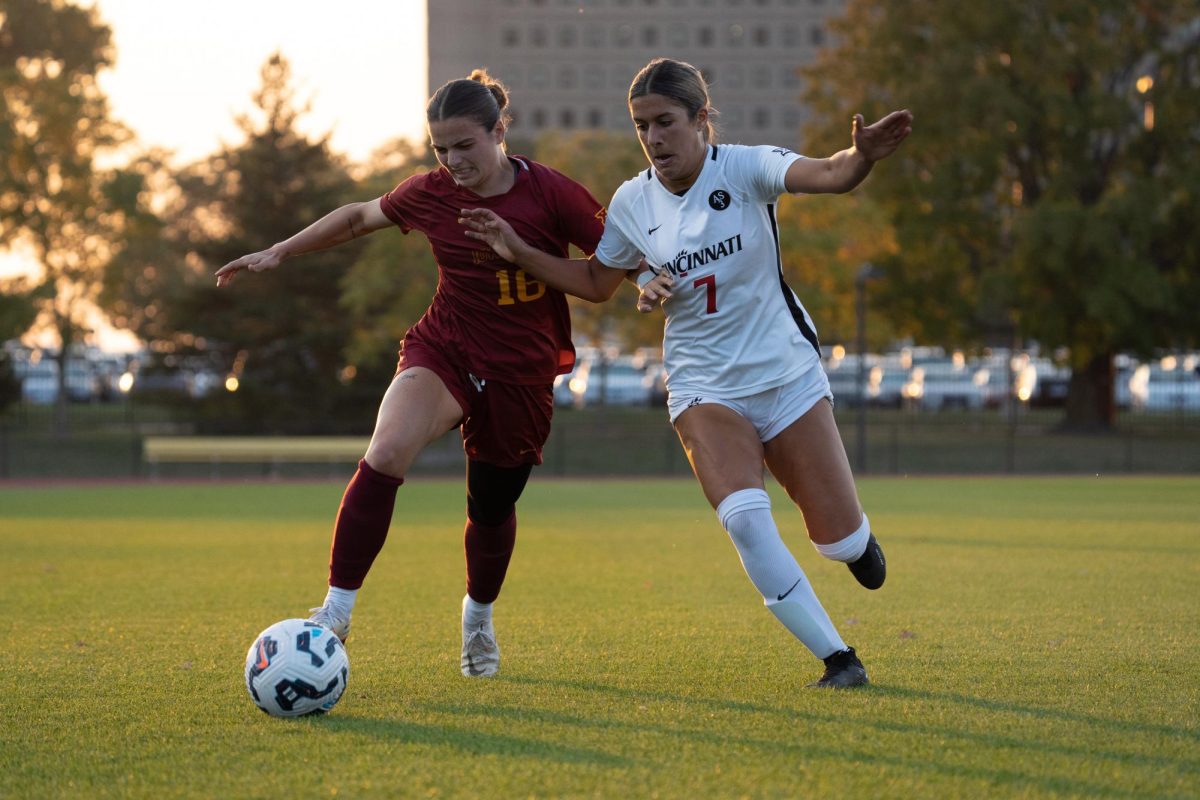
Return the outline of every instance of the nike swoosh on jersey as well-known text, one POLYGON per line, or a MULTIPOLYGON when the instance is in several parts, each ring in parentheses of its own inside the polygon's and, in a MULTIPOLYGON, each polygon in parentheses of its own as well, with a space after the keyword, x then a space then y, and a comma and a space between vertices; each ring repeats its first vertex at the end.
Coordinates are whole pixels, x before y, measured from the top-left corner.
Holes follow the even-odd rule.
POLYGON ((648 229, 648 235, 652 235, 655 232, 660 228, 663 226, 661 224, 652 228, 648 229))

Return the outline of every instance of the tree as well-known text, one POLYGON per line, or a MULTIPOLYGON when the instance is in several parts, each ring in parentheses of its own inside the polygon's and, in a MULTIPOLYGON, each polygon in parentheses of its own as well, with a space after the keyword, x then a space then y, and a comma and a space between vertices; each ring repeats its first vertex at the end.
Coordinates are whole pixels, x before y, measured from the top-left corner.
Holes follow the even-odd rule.
MULTIPOLYGON (((601 204, 607 206, 617 188, 648 165, 634 136, 602 131, 580 131, 567 134, 562 133, 546 134, 538 138, 535 148, 535 158, 585 186, 601 204)), ((622 286, 608 303, 595 304, 569 296, 575 338, 586 337, 598 344, 612 340, 626 348, 661 344, 663 319, 659 313, 644 315, 635 312, 636 288, 622 286)))
POLYGON ((985 4, 965 13, 953 0, 850 0, 845 17, 832 23, 838 40, 807 72, 807 98, 819 118, 811 136, 824 147, 842 147, 850 114, 860 111, 871 119, 900 106, 914 109, 916 131, 900 152, 870 178, 870 194, 885 208, 896 229, 898 252, 884 261, 886 306, 895 323, 921 339, 985 341, 998 335, 1032 338, 1048 349, 1068 348, 1073 372, 1065 424, 1079 428, 1109 428, 1115 420, 1112 391, 1114 353, 1193 344, 1200 338, 1200 256, 1192 234, 1200 172, 1193 156, 1200 131, 1200 8, 1194 0, 1088 0, 985 4))
MULTIPOLYGON (((46 289, 42 287, 30 288, 24 279, 0 280, 0 342, 5 342, 21 335, 32 325, 38 313, 39 294, 46 294, 46 289)), ((7 349, 0 349, 0 414, 20 399, 22 387, 13 370, 11 360, 7 349)))
POLYGON ((42 268, 41 284, 53 290, 40 292, 42 318, 59 334, 59 387, 56 418, 59 432, 65 428, 67 362, 72 344, 88 331, 87 315, 94 311, 104 265, 111 255, 111 239, 121 220, 107 204, 106 185, 112 175, 95 167, 96 156, 126 140, 126 130, 109 118, 108 102, 96 83, 96 75, 113 62, 109 28, 99 21, 95 10, 49 0, 0 0, 0 153, 0 247, 20 241, 28 245, 42 268))
MULTIPOLYGON (((421 317, 434 294, 438 279, 438 269, 426 237, 416 232, 405 235, 398 230, 381 230, 370 236, 364 251, 340 280, 340 303, 343 310, 357 320, 347 351, 347 361, 355 367, 354 380, 374 382, 394 375, 399 344, 407 329, 421 317)), ((360 199, 379 198, 411 175, 437 167, 430 152, 402 139, 396 139, 379 148, 372 156, 365 176, 355 190, 360 199)), ((380 392, 377 386, 372 398, 377 403, 380 392)))
MULTIPOLYGON (((786 281, 797 293, 815 322, 822 344, 851 342, 856 334, 855 277, 864 262, 877 262, 894 255, 897 250, 894 233, 883 209, 871 200, 869 191, 845 196, 782 197, 777 210, 782 262, 786 281)), ((878 348, 895 338, 895 329, 884 321, 879 314, 870 314, 869 341, 878 348)))
POLYGON ((153 159, 145 159, 122 174, 124 202, 140 196, 126 248, 115 261, 107 279, 106 304, 168 364, 178 366, 199 361, 237 379, 237 390, 209 399, 221 421, 257 430, 298 431, 335 428, 344 416, 346 349, 357 321, 339 307, 336 285, 363 248, 359 242, 296 258, 273 271, 241 277, 231 289, 216 289, 213 272, 237 256, 271 246, 353 198, 354 183, 343 160, 330 151, 327 135, 312 141, 295 128, 304 109, 296 104, 287 60, 275 53, 262 68, 262 86, 254 96, 257 113, 237 119, 247 140, 185 168, 165 183, 153 159), (167 207, 155 213, 144 199, 152 195, 167 198, 167 207))

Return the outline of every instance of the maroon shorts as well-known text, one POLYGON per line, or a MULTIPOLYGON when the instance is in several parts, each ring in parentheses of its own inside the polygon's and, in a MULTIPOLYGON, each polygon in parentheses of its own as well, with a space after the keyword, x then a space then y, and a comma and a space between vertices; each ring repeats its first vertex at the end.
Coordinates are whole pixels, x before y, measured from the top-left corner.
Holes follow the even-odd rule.
POLYGON ((525 386, 480 379, 454 364, 436 349, 409 340, 402 347, 397 368, 397 374, 411 367, 424 367, 435 373, 462 408, 463 416, 460 426, 466 455, 470 459, 501 467, 514 467, 526 464, 540 465, 542 461, 542 448, 550 432, 554 406, 552 385, 525 386))

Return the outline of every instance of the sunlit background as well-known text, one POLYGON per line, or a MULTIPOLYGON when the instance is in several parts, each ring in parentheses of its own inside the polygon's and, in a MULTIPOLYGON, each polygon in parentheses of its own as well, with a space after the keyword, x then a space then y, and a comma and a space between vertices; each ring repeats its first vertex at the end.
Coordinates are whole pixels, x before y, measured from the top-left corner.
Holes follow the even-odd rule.
POLYGON ((281 51, 290 61, 297 90, 311 100, 311 112, 300 124, 305 133, 318 134, 331 130, 334 149, 360 160, 389 137, 422 137, 426 75, 425 0, 359 0, 341 5, 317 0, 213 0, 200 4, 130 0, 99 0, 95 4, 103 20, 112 27, 117 56, 115 68, 102 74, 101 83, 111 101, 114 115, 132 127, 144 143, 169 148, 182 160, 192 160, 211 153, 221 142, 233 142, 238 134, 232 118, 250 107, 250 95, 259 84, 259 70, 270 53, 281 51))
MULTIPOLYGON (((80 6, 97 8, 102 21, 111 27, 116 53, 115 66, 100 73, 99 84, 108 96, 113 116, 135 131, 140 146, 167 149, 176 166, 208 156, 222 145, 240 141, 234 117, 250 110, 263 63, 273 52, 281 52, 291 63, 296 90, 311 103, 298 128, 315 137, 330 132, 332 149, 360 161, 385 141, 399 136, 418 139, 424 136, 423 114, 427 77, 425 0, 356 0, 351 4, 333 4, 316 0, 212 0, 203 4, 133 0, 100 0, 80 6)), ((113 329, 96 314, 96 344, 107 350, 134 350, 140 344, 131 334, 113 329)), ((18 244, 11 253, 0 251, 0 278, 37 270, 30 257, 18 244)), ((54 338, 48 331, 37 339, 51 345, 54 338)))
MULTIPOLYGON (((904 106, 915 114, 914 135, 856 191, 842 196, 781 197, 775 208, 782 274, 812 314, 855 468, 893 472, 1200 470, 1200 283, 1194 233, 1200 170, 1192 155, 1200 122, 1200 19, 1193 4, 1085 0, 981 5, 967 21, 957 0, 402 0, 334 4, 312 0, 218 0, 201 6, 140 0, 0 0, 4 154, 0 202, 0 476, 108 472, 115 436, 129 475, 146 475, 162 458, 157 435, 365 435, 394 368, 397 343, 427 308, 440 272, 424 237, 387 229, 218 291, 211 276, 223 263, 283 240, 337 206, 377 197, 436 164, 425 148, 423 104, 437 86, 484 66, 509 88, 507 147, 575 178, 602 202, 646 165, 625 104, 631 79, 650 59, 666 55, 693 63, 708 82, 719 142, 784 147, 817 158, 847 148, 854 114, 873 120, 904 106), (80 462, 68 469, 60 457, 69 433, 80 462)), ((641 466, 653 473, 688 469, 660 413, 665 393, 661 316, 632 314, 630 293, 599 305, 569 297, 577 364, 555 384, 555 401, 567 409, 629 412, 632 436, 662 442, 641 466)), ((580 464, 595 431, 585 414, 556 420, 553 471, 629 471, 627 461, 580 464)), ((442 464, 460 464, 454 442, 442 464)))

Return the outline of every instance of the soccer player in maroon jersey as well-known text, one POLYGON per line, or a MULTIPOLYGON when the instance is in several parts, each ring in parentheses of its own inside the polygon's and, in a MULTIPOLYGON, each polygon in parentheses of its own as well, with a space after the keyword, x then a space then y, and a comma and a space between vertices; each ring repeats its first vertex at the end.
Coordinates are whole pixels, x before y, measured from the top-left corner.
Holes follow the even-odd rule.
POLYGON ((489 246, 468 237, 456 219, 463 207, 489 208, 504 216, 528 243, 565 258, 572 243, 590 255, 603 232, 604 208, 581 186, 545 165, 505 153, 507 95, 503 86, 479 69, 468 78, 450 81, 437 90, 427 105, 428 131, 440 168, 410 177, 382 198, 340 207, 280 244, 232 261, 216 272, 217 286, 226 286, 242 270, 256 272, 276 267, 287 258, 333 246, 395 224, 405 233, 416 230, 427 236, 439 267, 439 282, 429 309, 403 338, 397 373, 383 398, 370 444, 345 492, 334 526, 328 596, 310 617, 346 639, 356 594, 386 538, 398 488, 421 449, 453 428, 460 427, 467 459, 467 519, 465 529, 467 592, 463 602, 462 674, 469 676, 494 676, 500 664, 491 615, 513 551, 516 531, 515 504, 540 456, 552 422, 554 378, 571 370, 575 360, 566 296, 501 259, 489 246))

